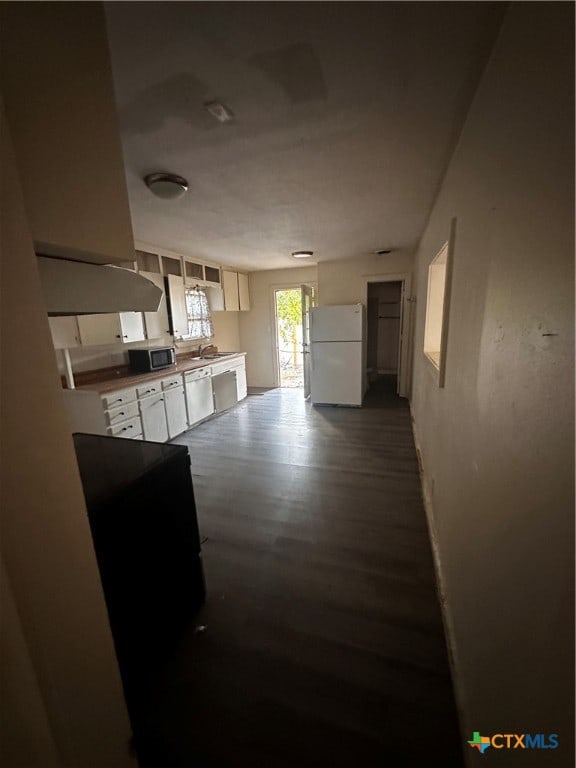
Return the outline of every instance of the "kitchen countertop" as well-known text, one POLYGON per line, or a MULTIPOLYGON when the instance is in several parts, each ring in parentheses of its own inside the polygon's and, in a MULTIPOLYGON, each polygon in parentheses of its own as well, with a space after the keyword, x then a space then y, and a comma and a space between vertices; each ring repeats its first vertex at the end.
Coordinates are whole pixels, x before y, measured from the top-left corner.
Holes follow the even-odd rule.
POLYGON ((192 370, 210 366, 245 356, 246 352, 236 352, 223 355, 213 358, 183 357, 176 364, 151 373, 140 373, 125 375, 121 375, 111 378, 76 387, 76 389, 94 391, 104 394, 108 392, 126 388, 150 381, 160 379, 192 370))

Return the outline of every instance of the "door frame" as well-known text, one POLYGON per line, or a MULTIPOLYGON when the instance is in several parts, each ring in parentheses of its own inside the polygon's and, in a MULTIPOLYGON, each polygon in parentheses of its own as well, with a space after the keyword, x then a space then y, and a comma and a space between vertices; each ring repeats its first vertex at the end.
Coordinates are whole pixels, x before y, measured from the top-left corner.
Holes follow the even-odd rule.
POLYGON ((271 322, 271 351, 273 363, 273 367, 275 387, 280 387, 281 382, 280 379, 279 353, 277 341, 276 312, 276 308, 275 295, 277 290, 281 290, 294 289, 301 290, 302 285, 307 285, 314 288, 318 292, 317 281, 305 281, 274 284, 270 286, 270 309, 269 307, 271 322))
MULTIPOLYGON (((393 282, 401 282, 403 300, 401 310, 402 321, 400 327, 398 385, 398 396, 410 399, 411 393, 411 363, 412 341, 412 306, 413 302, 412 291, 412 273, 381 274, 363 275, 363 300, 366 307, 368 307, 368 287, 370 283, 393 282)), ((367 333, 365 342, 367 346, 367 333)))

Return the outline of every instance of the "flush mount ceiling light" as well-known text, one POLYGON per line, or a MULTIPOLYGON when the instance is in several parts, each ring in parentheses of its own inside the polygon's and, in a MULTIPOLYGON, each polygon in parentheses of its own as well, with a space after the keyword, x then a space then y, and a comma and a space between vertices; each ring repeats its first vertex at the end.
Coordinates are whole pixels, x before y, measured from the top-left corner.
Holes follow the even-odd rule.
POLYGON ((387 255, 391 253, 393 249, 389 249, 391 248, 387 249, 382 249, 374 251, 375 254, 378 255, 387 255))
POLYGON ((214 100, 213 101, 205 102, 204 105, 205 109, 220 122, 224 123, 232 121, 234 117, 234 113, 224 104, 218 101, 214 100))
POLYGON ((291 254, 294 258, 304 259, 302 258, 309 258, 313 256, 313 251, 296 251, 291 254))
POLYGON ((188 191, 188 181, 182 177, 173 174, 165 173, 155 173, 147 175, 144 179, 144 182, 154 195, 162 199, 174 200, 182 197, 188 191))

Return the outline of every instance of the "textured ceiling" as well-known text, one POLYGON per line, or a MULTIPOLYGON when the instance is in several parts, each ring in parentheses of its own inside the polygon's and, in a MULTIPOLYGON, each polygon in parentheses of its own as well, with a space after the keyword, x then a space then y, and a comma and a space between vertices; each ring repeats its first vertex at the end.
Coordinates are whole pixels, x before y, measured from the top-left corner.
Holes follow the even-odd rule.
POLYGON ((253 270, 302 265, 288 255, 297 248, 315 251, 314 261, 360 257, 381 248, 412 249, 418 241, 480 75, 500 25, 504 5, 490 2, 436 3, 259 2, 255 3, 124 2, 106 4, 116 94, 135 237, 139 240, 215 262, 253 270), (181 200, 169 202, 155 198, 141 181, 146 173, 166 170, 188 178, 190 190, 181 200), (232 123, 220 124, 204 109, 204 103, 215 99, 223 101, 236 115, 232 123))

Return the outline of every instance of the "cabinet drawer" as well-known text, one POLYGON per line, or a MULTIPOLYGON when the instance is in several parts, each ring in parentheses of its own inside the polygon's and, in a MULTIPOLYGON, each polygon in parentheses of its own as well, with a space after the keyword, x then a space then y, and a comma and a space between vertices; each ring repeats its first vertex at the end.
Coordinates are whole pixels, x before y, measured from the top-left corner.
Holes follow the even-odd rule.
POLYGON ((135 399, 133 402, 127 404, 127 405, 112 409, 105 413, 108 425, 113 426, 121 422, 137 416, 139 416, 138 403, 135 399))
POLYGON ((211 375, 212 370, 210 366, 202 368, 196 369, 189 372, 185 373, 185 382, 194 381, 207 377, 211 375))
POLYGON ((161 392, 162 388, 159 380, 157 381, 152 381, 147 384, 137 387, 137 393, 139 398, 147 397, 161 392))
POLYGON ((160 383, 162 390, 166 390, 177 389, 178 387, 183 388, 183 379, 181 373, 180 375, 174 376, 168 378, 162 379, 160 383))
POLYGON ((126 389, 113 391, 102 395, 101 399, 105 410, 114 409, 122 405, 135 401, 137 397, 136 388, 132 387, 126 389))
POLYGON ((136 436, 142 433, 141 421, 139 416, 131 419, 109 427, 108 430, 109 434, 116 436, 131 437, 136 436))
POLYGON ((236 366, 238 362, 238 358, 231 358, 223 361, 212 365, 212 375, 218 375, 222 373, 226 372, 232 369, 236 366))

